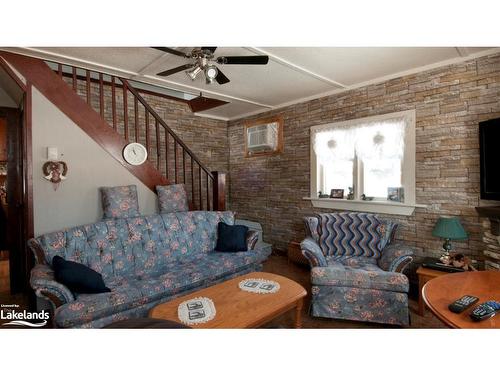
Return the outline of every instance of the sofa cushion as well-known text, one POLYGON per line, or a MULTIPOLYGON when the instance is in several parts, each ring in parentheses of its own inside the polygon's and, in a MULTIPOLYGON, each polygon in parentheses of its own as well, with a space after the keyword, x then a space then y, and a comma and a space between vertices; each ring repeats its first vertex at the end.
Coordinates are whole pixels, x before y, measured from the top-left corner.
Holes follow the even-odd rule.
POLYGON ((381 250, 382 250, 394 240, 396 232, 399 224, 388 220, 382 220, 380 225, 381 241, 380 246, 381 250))
POLYGON ((380 227, 381 223, 376 215, 367 213, 345 212, 335 212, 337 213, 319 214, 317 215, 319 222, 319 245, 323 252, 327 256, 358 256, 379 258, 381 250, 381 236, 380 227))
POLYGON ((161 272, 148 274, 133 278, 128 278, 123 276, 111 277, 105 280, 112 292, 99 294, 79 294, 75 301, 63 305, 56 310, 55 319, 57 325, 61 327, 71 327, 143 305, 170 295, 176 295, 195 288, 199 288, 209 283, 242 270, 256 264, 262 263, 269 255, 269 249, 255 249, 257 250, 237 253, 217 253, 199 254, 171 263, 161 272))
POLYGON ((349 287, 384 290, 402 292, 408 292, 409 288, 409 283, 408 279, 404 274, 384 271, 377 266, 376 262, 362 261, 358 258, 337 258, 336 260, 328 259, 328 267, 314 267, 311 271, 311 280, 313 285, 321 285, 349 287))
POLYGON ((159 209, 160 213, 185 212, 189 210, 189 208, 186 190, 184 184, 171 184, 173 185, 160 186, 156 186, 156 190, 158 194, 159 209))
POLYGON ((248 231, 248 227, 243 225, 229 225, 219 221, 218 226, 218 232, 217 243, 214 251, 223 252, 239 252, 248 250, 246 240, 247 233, 248 231))
POLYGON ((138 202, 137 189, 135 185, 130 185, 126 186, 106 187, 100 187, 103 212, 103 219, 116 218, 130 218, 139 216, 139 207, 138 202))
POLYGON ((74 293, 101 293, 110 292, 110 288, 107 288, 102 278, 101 274, 82 264, 76 262, 68 261, 59 256, 55 256, 52 261, 52 265, 54 269, 55 280, 66 286, 74 293))

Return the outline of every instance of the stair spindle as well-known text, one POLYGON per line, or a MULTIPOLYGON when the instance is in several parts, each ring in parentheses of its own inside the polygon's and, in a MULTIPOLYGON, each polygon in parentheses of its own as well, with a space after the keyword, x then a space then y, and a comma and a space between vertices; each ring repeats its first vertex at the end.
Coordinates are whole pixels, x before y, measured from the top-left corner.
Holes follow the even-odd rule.
POLYGON ((117 122, 116 103, 116 95, 115 78, 116 77, 112 76, 111 85, 112 92, 111 96, 112 102, 112 113, 113 129, 116 130, 117 128, 117 122))
POLYGON ((103 74, 101 73, 99 73, 99 93, 100 97, 99 98, 100 102, 99 107, 100 105, 100 117, 104 119, 104 92, 103 78, 103 74))
POLYGON ((138 120, 139 122, 138 115, 138 101, 137 97, 134 96, 134 106, 135 124, 135 141, 138 142, 139 138, 139 133, 138 120))
POLYGON ((123 102, 124 122, 124 132, 125 138, 127 142, 129 141, 128 128, 128 109, 127 86, 126 82, 123 82, 123 87, 122 85, 123 91, 123 102))
POLYGON ((72 85, 73 91, 77 92, 77 82, 76 67, 72 67, 72 85))
POLYGON ((158 120, 156 118, 155 123, 156 141, 156 147, 157 157, 156 166, 159 171, 160 168, 160 160, 161 156, 160 145, 160 133, 158 120))
POLYGON ((194 208, 195 202, 195 195, 194 176, 194 162, 192 157, 190 157, 191 163, 191 190, 192 200, 191 198, 193 208, 194 208))
POLYGON ((91 97, 90 80, 90 71, 88 70, 86 70, 86 95, 87 105, 88 103, 91 107, 91 97))
POLYGON ((175 175, 174 179, 176 184, 178 183, 178 178, 177 153, 177 143, 174 139, 174 171, 175 175))
POLYGON ((209 185, 209 176, 207 172, 205 172, 206 178, 206 199, 207 205, 206 210, 209 211, 210 209, 210 202, 209 185))
POLYGON ((168 161, 169 161, 168 155, 169 147, 169 134, 167 130, 165 133, 165 152, 166 170, 166 175, 167 181, 169 178, 169 165, 168 161))
POLYGON ((58 74, 61 79, 62 79, 62 64, 59 63, 58 66, 58 74))
POLYGON ((186 167, 185 158, 186 152, 184 148, 182 148, 182 159, 183 177, 183 183, 186 184, 186 167))
POLYGON ((149 157, 150 151, 150 138, 149 119, 149 113, 146 108, 145 111, 145 117, 146 135, 146 147, 148 155, 149 157))
POLYGON ((199 206, 199 210, 203 210, 202 195, 202 169, 200 164, 198 164, 199 170, 199 206))

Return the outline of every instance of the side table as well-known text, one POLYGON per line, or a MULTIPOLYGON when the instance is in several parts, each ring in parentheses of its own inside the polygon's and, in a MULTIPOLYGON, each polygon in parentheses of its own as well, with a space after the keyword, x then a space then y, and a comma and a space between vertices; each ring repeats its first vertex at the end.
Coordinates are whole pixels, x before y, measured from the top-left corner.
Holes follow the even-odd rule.
POLYGON ((427 268, 420 266, 416 272, 418 276, 419 291, 418 310, 418 314, 423 317, 425 309, 425 304, 422 295, 422 288, 428 281, 433 279, 437 277, 449 274, 448 272, 441 271, 427 268))

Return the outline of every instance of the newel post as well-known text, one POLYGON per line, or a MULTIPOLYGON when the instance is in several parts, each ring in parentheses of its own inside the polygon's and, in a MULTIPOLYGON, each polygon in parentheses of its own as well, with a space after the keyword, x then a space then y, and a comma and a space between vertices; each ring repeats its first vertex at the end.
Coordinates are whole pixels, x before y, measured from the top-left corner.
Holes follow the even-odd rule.
POLYGON ((222 172, 214 171, 213 170, 212 175, 214 179, 213 182, 213 211, 224 211, 226 208, 225 200, 226 178, 226 174, 222 172))

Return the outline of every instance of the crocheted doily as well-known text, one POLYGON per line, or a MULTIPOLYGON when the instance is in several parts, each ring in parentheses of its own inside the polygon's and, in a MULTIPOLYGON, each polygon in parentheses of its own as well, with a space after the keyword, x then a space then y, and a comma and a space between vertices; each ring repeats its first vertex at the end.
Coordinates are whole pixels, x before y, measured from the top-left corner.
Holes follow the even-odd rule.
POLYGON ((178 317, 181 322, 188 325, 193 325, 205 323, 213 319, 216 314, 216 310, 213 302, 211 299, 204 297, 198 297, 181 302, 178 307, 178 317))
POLYGON ((276 293, 280 289, 280 285, 277 281, 269 280, 252 278, 250 279, 246 279, 242 280, 239 284, 239 288, 245 291, 254 293, 263 294, 276 293))

